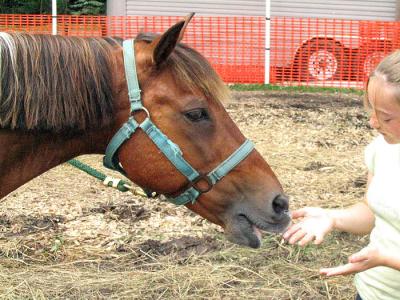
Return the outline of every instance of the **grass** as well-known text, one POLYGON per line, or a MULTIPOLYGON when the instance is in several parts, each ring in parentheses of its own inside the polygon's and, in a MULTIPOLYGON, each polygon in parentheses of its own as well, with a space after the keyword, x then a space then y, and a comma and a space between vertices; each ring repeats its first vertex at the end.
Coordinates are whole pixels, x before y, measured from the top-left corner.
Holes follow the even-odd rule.
POLYGON ((278 91, 310 93, 324 93, 341 94, 339 93, 348 94, 352 94, 361 95, 365 92, 363 90, 352 88, 345 88, 323 87, 301 86, 284 86, 267 84, 234 84, 230 85, 230 89, 236 91, 278 91))
MULTIPOLYGON (((28 298, 33 299, 62 299, 66 297, 70 299, 105 299, 109 298, 128 299, 277 299, 350 299, 354 292, 350 287, 352 278, 346 277, 329 279, 318 276, 318 266, 336 265, 345 262, 348 253, 356 249, 351 236, 334 234, 332 238, 326 241, 324 248, 312 245, 304 248, 284 244, 274 237, 265 237, 262 248, 256 250, 235 246, 225 242, 221 242, 222 249, 217 252, 212 252, 202 255, 190 255, 183 257, 174 254, 163 256, 144 253, 148 259, 140 262, 137 258, 139 252, 131 251, 124 253, 101 253, 95 255, 93 249, 86 258, 83 254, 77 259, 69 261, 37 263, 25 260, 2 259, 0 266, 2 283, 0 293, 4 299, 28 298)), ((81 252, 81 247, 75 247, 73 253, 81 252)))

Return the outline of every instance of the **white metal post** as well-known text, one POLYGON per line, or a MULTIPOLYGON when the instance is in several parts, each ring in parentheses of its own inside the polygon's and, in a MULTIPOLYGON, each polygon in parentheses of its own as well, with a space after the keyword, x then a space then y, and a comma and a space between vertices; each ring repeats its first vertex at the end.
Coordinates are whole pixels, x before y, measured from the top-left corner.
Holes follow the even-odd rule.
POLYGON ((57 0, 52 0, 52 33, 53 35, 57 35, 57 0))
POLYGON ((264 83, 269 85, 270 81, 270 27, 271 7, 271 0, 266 0, 265 5, 266 6, 265 11, 265 64, 265 78, 264 83))

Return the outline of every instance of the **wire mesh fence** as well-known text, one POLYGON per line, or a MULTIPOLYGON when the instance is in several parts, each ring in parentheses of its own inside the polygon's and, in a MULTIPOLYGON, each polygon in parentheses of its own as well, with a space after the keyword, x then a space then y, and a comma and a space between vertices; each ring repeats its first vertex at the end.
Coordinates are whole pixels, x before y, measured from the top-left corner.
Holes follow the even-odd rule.
MULTIPOLYGON (((280 17, 272 17, 271 22, 270 82, 274 84, 287 85, 325 86, 362 88, 369 73, 384 56, 400 47, 400 22, 361 21, 334 19, 323 19, 280 17)), ((196 49, 206 57, 221 76, 226 83, 264 83, 265 47, 265 19, 261 17, 252 17, 196 16, 188 28, 183 41, 196 49)), ((58 15, 57 20, 57 33, 61 35, 86 37, 95 36, 112 36, 130 39, 140 32, 163 32, 182 17, 148 16, 84 16, 58 15)), ((0 18, 0 31, 24 31, 51 34, 52 20, 51 15, 30 15, 2 14, 0 18)))

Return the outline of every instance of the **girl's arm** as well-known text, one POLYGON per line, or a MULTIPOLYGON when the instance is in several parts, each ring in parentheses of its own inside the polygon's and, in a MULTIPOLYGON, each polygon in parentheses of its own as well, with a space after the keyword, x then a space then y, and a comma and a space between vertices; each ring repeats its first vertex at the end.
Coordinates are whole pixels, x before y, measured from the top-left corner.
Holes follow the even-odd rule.
POLYGON ((383 260, 384 261, 383 265, 400 271, 400 254, 394 254, 392 255, 384 255, 383 260))
MULTIPOLYGON (((370 233, 374 227, 375 217, 372 211, 369 207, 365 198, 365 200, 347 208, 341 209, 324 209, 316 207, 306 207, 292 212, 292 220, 299 219, 300 221, 290 226, 282 237, 291 244, 297 243, 302 246, 307 244, 312 241, 316 244, 320 244, 323 240, 325 236, 333 230, 345 231, 348 232, 361 235, 370 233)), ((368 186, 372 179, 372 174, 368 174, 368 186)))
MULTIPOLYGON (((371 209, 369 208, 366 197, 365 197, 364 201, 358 203, 350 207, 343 209, 328 210, 328 214, 332 217, 333 221, 333 225, 334 229, 360 235, 367 234, 371 232, 374 226, 375 221, 375 217, 371 209)), ((373 177, 372 173, 368 173, 367 190, 373 177)))
POLYGON ((328 276, 347 275, 356 273, 360 272, 379 266, 384 266, 392 268, 400 271, 400 254, 391 254, 385 253, 385 249, 381 250, 374 247, 369 246, 354 254, 349 257, 349 263, 340 266, 329 268, 324 268, 320 269, 320 274, 328 276))

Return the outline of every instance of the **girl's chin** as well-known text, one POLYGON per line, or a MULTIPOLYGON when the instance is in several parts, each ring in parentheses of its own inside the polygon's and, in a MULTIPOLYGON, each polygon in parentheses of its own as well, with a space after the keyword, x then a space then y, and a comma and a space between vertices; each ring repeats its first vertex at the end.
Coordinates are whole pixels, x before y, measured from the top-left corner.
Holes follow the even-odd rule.
POLYGON ((386 135, 387 134, 382 134, 384 138, 385 141, 389 144, 398 144, 400 143, 400 139, 397 138, 393 138, 386 135))

